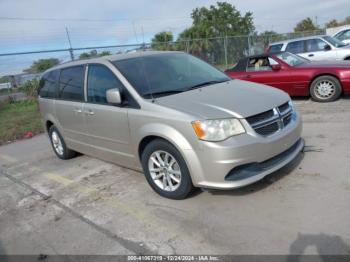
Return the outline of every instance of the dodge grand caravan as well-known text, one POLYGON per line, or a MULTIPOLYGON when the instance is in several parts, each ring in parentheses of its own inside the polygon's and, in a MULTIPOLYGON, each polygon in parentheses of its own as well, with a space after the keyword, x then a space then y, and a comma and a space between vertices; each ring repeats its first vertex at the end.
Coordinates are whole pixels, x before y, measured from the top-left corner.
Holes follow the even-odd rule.
POLYGON ((292 161, 303 148, 304 142, 301 137, 302 125, 300 117, 289 96, 282 91, 258 84, 228 78, 225 74, 199 59, 181 52, 151 52, 132 53, 71 62, 57 66, 45 72, 40 83, 39 98, 42 117, 55 154, 62 159, 72 158, 79 152, 133 169, 143 171, 149 184, 156 192, 165 197, 175 199, 185 198, 196 187, 226 189, 238 188, 255 182, 292 161))

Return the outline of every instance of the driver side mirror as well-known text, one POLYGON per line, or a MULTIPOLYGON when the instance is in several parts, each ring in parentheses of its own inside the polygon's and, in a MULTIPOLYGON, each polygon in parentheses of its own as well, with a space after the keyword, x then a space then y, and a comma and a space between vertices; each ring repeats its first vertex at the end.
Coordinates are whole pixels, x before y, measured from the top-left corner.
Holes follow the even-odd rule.
POLYGON ((281 65, 279 64, 273 64, 275 65, 271 65, 272 69, 272 70, 277 71, 281 69, 281 65))
POLYGON ((331 50, 331 46, 327 44, 324 46, 324 50, 327 51, 331 50))
POLYGON ((114 88, 106 91, 106 98, 108 103, 111 104, 116 105, 120 105, 122 101, 121 96, 121 94, 119 88, 114 88))

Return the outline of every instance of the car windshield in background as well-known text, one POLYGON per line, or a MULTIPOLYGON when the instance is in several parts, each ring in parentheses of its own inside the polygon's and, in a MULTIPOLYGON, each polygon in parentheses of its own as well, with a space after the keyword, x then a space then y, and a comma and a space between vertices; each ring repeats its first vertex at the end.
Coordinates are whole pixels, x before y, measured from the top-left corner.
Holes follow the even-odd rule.
POLYGON ((140 57, 114 61, 113 63, 117 68, 127 79, 140 95, 146 98, 169 95, 182 92, 212 84, 231 80, 225 74, 214 67, 199 59, 187 54, 181 53, 164 53, 162 54, 147 55, 140 57))
POLYGON ((322 38, 332 45, 336 47, 342 47, 348 45, 339 40, 335 38, 328 36, 323 36, 322 38))
POLYGON ((276 55, 276 57, 288 64, 288 65, 292 66, 296 66, 306 63, 310 61, 306 59, 296 55, 287 52, 285 53, 281 53, 276 55))

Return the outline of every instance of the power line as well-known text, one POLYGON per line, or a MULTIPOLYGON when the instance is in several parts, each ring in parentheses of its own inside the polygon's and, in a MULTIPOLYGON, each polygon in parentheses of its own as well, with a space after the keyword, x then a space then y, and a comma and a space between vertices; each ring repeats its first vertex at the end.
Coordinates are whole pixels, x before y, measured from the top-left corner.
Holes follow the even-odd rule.
POLYGON ((2 16, 1 15, 0 20, 4 20, 25 21, 65 21, 86 22, 111 22, 126 21, 130 21, 151 20, 172 20, 189 19, 193 19, 190 17, 168 17, 160 18, 162 17, 136 18, 128 18, 108 19, 100 19, 80 18, 43 18, 23 17, 10 17, 2 16))

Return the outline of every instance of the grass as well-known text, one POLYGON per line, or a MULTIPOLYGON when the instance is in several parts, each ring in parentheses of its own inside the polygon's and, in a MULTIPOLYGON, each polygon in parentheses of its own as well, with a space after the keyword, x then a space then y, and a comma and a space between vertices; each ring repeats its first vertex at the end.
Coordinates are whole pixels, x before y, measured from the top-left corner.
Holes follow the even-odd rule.
POLYGON ((0 104, 0 145, 10 141, 16 140, 22 138, 26 132, 31 132, 35 135, 44 131, 42 125, 37 101, 33 99, 34 100, 19 101, 19 102, 0 104))
POLYGON ((6 88, 4 89, 0 89, 0 95, 4 95, 12 93, 11 90, 10 90, 6 88))

